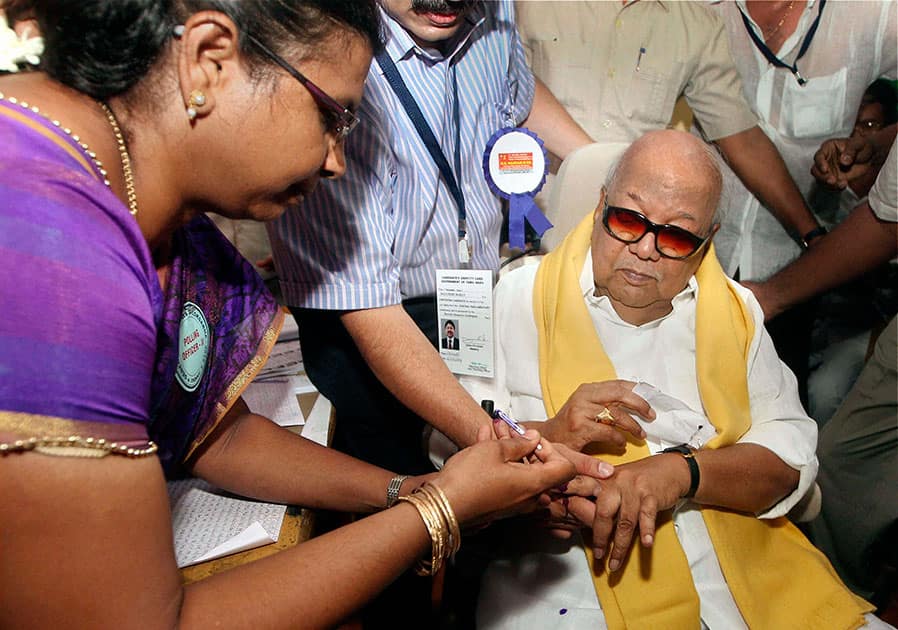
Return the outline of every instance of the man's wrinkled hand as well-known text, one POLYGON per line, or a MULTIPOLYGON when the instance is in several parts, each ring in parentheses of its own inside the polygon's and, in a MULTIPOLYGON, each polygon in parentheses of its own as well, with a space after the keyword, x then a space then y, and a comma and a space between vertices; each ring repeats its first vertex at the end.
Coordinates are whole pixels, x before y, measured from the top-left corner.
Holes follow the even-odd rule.
POLYGON ((544 436, 551 441, 564 444, 577 451, 582 450, 588 443, 599 442, 619 448, 625 447, 626 439, 622 432, 626 432, 641 440, 646 434, 631 414, 635 413, 648 420, 654 419, 655 413, 643 398, 633 393, 634 381, 615 380, 598 383, 582 383, 553 418, 548 419, 540 430, 544 436))
POLYGON ((690 480, 688 466, 679 454, 664 454, 617 466, 614 475, 606 480, 585 479, 581 475, 568 483, 567 491, 570 496, 567 505, 569 514, 577 518, 584 527, 591 527, 593 554, 598 561, 608 554, 608 566, 611 571, 617 571, 623 563, 637 533, 643 546, 649 547, 653 544, 658 513, 672 508, 688 490, 690 480))

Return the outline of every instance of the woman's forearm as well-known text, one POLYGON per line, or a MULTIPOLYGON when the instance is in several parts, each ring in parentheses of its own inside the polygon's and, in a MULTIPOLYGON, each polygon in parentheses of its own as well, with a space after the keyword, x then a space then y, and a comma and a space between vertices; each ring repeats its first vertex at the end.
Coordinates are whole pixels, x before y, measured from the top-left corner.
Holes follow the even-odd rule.
MULTIPOLYGON (((186 587, 180 617, 181 627, 314 628, 332 627, 359 608, 398 576, 430 547, 430 539, 418 511, 408 503, 400 505, 305 542, 291 550, 245 565, 186 587)), ((397 611, 397 621, 403 612, 397 611)))
MULTIPOLYGON (((367 512, 385 507, 387 487, 393 473, 317 444, 293 434, 263 417, 248 412, 240 401, 202 447, 192 466, 192 473, 230 491, 258 499, 304 506, 355 512, 367 512)), ((413 483, 410 479, 402 488, 405 493, 411 491, 413 483)))

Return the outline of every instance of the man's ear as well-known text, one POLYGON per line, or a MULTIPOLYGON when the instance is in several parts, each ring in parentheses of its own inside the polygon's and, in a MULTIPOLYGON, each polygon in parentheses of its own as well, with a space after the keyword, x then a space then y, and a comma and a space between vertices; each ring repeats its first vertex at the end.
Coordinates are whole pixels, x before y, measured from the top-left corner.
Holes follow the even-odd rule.
POLYGON ((179 88, 185 109, 194 108, 196 117, 206 116, 213 110, 224 86, 241 72, 238 29, 233 21, 226 15, 217 11, 201 11, 190 16, 178 31, 180 43, 178 54, 178 70, 179 88), (197 93, 202 94, 201 102, 197 104, 197 93))
POLYGON ((600 196, 598 202, 594 211, 594 223, 600 222, 602 218, 602 214, 606 195, 606 190, 604 186, 603 186, 600 192, 600 196))

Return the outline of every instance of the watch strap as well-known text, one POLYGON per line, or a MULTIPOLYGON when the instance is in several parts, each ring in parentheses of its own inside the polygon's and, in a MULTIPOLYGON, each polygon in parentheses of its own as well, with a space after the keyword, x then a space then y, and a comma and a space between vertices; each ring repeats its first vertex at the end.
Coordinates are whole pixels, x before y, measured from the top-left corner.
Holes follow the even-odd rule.
POLYGON ((401 486, 404 481, 410 477, 406 475, 395 475, 390 481, 387 488, 386 507, 389 508, 393 506, 398 500, 401 486))
POLYGON ((801 238, 801 245, 802 249, 808 249, 811 241, 816 238, 820 237, 827 234, 827 229, 823 226, 818 226, 805 234, 801 238))
POLYGON ((690 486, 687 492, 683 497, 689 499, 693 498, 697 491, 700 481, 700 470, 697 462, 694 457, 694 451, 686 444, 676 445, 662 450, 662 453, 676 453, 682 455, 686 462, 690 473, 690 486))

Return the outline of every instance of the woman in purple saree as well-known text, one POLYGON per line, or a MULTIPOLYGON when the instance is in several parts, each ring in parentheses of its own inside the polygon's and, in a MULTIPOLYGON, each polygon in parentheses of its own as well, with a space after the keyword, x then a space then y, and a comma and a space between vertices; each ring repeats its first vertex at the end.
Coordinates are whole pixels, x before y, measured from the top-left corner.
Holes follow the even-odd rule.
POLYGON ((190 473, 237 494, 273 501, 357 512, 374 512, 427 480, 402 478, 291 434, 248 410, 239 395, 264 362, 281 324, 280 312, 252 269, 202 214, 211 210, 232 218, 273 219, 311 190, 321 176, 336 177, 345 170, 341 143, 352 127, 373 51, 381 47, 377 5, 364 0, 0 0, 0 7, 36 20, 47 41, 39 71, 0 77, 0 499, 0 628, 322 627, 335 625, 426 553, 432 569, 459 543, 457 525, 514 507, 573 476, 573 466, 547 443, 528 467, 519 459, 535 452, 539 437, 487 441, 460 452, 432 482, 396 506, 273 556, 184 587, 175 564, 165 477, 190 473))
MULTIPOLYGON (((168 476, 172 476, 225 415, 265 361, 282 322, 282 314, 255 271, 203 214, 173 233, 164 295, 147 246, 131 214, 104 184, 95 164, 78 156, 80 146, 40 114, 2 98, 0 102, 0 144, 7 148, 0 169, 0 203, 4 208, 0 246, 8 263, 0 271, 0 292, 17 298, 6 303, 10 311, 0 324, 3 343, 1 395, 5 407, 28 409, 28 429, 17 439, 38 440, 28 446, 43 450, 63 439, 82 448, 110 449, 119 444, 138 449, 150 449, 149 435, 168 476), (97 296, 91 300, 78 299, 88 290, 97 296), (66 418, 91 418, 76 423, 66 418)), ((5 421, 1 421, 0 441, 4 441, 5 421)))

